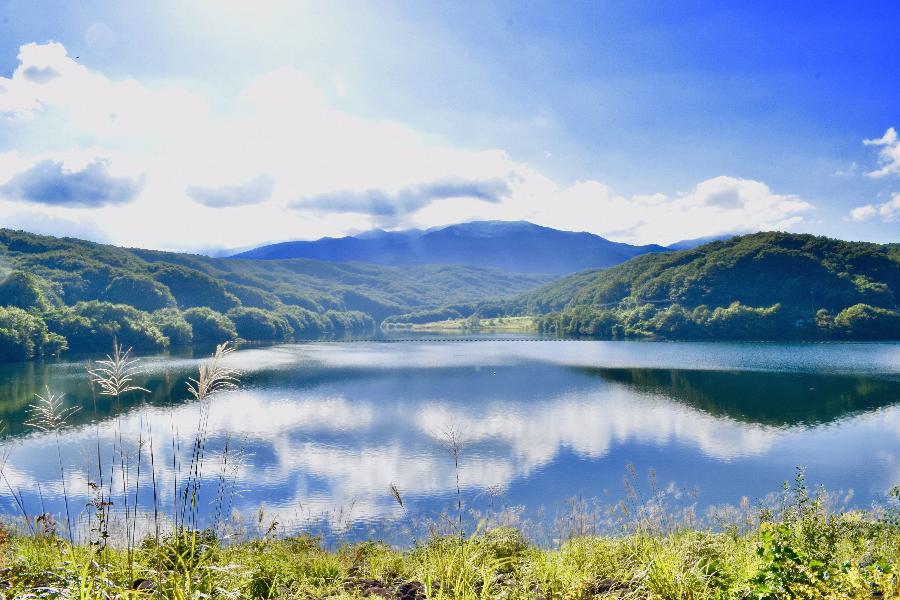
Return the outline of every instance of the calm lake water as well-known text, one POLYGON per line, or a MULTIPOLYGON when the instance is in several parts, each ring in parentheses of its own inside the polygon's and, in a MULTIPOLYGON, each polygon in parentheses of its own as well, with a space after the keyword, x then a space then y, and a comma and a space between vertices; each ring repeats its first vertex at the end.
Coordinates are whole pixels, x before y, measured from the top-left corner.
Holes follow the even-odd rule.
MULTIPOLYGON (((848 505, 863 506, 883 499, 886 490, 900 482, 900 344, 665 343, 578 341, 492 341, 310 343, 239 350, 228 360, 244 373, 241 389, 219 396, 211 404, 202 513, 210 519, 220 477, 232 490, 230 508, 251 515, 262 505, 288 530, 318 518, 361 526, 404 516, 389 492, 391 482, 399 488, 411 513, 430 516, 453 506, 456 496, 456 470, 444 442, 448 427, 456 430, 461 440, 459 479, 466 506, 479 509, 521 505, 527 515, 550 514, 574 496, 599 497, 612 503, 624 497, 623 480, 631 464, 641 482, 652 467, 660 488, 683 491, 699 508, 762 498, 793 477, 795 465, 805 465, 809 481, 839 492, 848 505), (228 464, 221 466, 227 439, 228 464)), ((34 394, 48 386, 83 408, 58 435, 72 512, 84 515, 92 481, 97 481, 97 447, 107 463, 112 459, 117 428, 112 401, 100 398, 95 411, 83 361, 0 365, 0 416, 7 425, 5 482, 0 481, 0 510, 12 516, 18 511, 10 489, 20 495, 29 514, 64 512, 55 436, 30 430, 25 421, 34 394)), ((143 437, 140 506, 151 507, 148 439, 152 433, 157 481, 168 512, 179 471, 183 479, 199 417, 198 405, 188 400, 183 381, 195 371, 202 357, 172 355, 141 358, 150 395, 133 394, 123 405, 118 427, 130 452, 129 477, 136 478, 138 438, 143 437)))

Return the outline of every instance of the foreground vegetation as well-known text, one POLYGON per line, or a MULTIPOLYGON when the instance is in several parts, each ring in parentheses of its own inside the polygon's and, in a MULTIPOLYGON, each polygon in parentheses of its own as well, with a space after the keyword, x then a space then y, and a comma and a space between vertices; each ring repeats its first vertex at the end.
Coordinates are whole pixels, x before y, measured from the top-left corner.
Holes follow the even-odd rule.
POLYGON ((195 343, 218 343, 235 339, 281 341, 312 339, 325 335, 374 332, 377 322, 391 315, 429 310, 449 302, 469 303, 521 292, 547 281, 549 277, 503 273, 495 270, 446 265, 414 266, 399 268, 371 265, 326 263, 308 260, 263 261, 218 259, 186 254, 120 248, 65 238, 58 238, 0 229, 0 361, 27 360, 63 352, 105 352, 115 340, 146 352, 195 343))
POLYGON ((51 530, 28 536, 0 533, 1 588, 9 597, 304 598, 541 598, 548 599, 593 598, 691 599, 900 598, 900 521, 896 507, 876 512, 830 514, 819 496, 810 498, 800 478, 787 505, 777 512, 759 511, 749 520, 714 529, 686 526, 660 527, 659 521, 638 514, 617 534, 583 534, 584 514, 571 513, 553 548, 533 545, 516 529, 506 526, 486 528, 468 536, 461 531, 432 533, 403 550, 373 540, 329 548, 310 535, 281 537, 273 527, 257 537, 225 545, 212 530, 179 532, 148 539, 132 550, 72 544, 51 530))
POLYGON ((457 489, 455 509, 434 519, 413 516, 396 485, 384 486, 397 505, 398 520, 389 521, 366 542, 349 543, 326 522, 327 538, 295 533, 260 511, 252 534, 231 510, 234 487, 229 472, 229 445, 215 447, 209 425, 216 398, 238 387, 240 374, 229 366, 230 347, 222 344, 187 383, 187 391, 200 410, 196 430, 184 440, 185 456, 174 460, 175 488, 166 493, 158 484, 157 441, 148 427, 123 432, 120 415, 122 397, 144 399, 152 393, 136 384, 141 366, 118 344, 111 355, 87 370, 100 404, 108 405, 116 431, 112 448, 98 446, 83 479, 67 472, 58 439, 78 408, 50 390, 35 396, 28 425, 57 443, 46 460, 58 463, 63 514, 31 513, 20 491, 6 476, 10 448, 0 442, 0 478, 21 514, 0 527, 0 594, 17 598, 359 598, 535 598, 539 599, 624 598, 678 599, 899 598, 900 589, 900 489, 894 489, 885 504, 865 511, 837 511, 829 494, 808 490, 802 470, 781 495, 758 506, 718 507, 699 518, 692 497, 674 509, 669 503, 674 496, 656 487, 655 473, 648 473, 649 493, 642 492, 633 468, 624 481, 625 498, 613 506, 574 500, 557 516, 528 522, 515 507, 479 512, 468 506, 459 485, 460 443, 456 433, 448 431, 447 448, 456 467, 457 489), (92 499, 83 510, 69 496, 87 491, 92 499), (142 467, 144 475, 144 498, 152 497, 152 506, 139 507, 142 467))

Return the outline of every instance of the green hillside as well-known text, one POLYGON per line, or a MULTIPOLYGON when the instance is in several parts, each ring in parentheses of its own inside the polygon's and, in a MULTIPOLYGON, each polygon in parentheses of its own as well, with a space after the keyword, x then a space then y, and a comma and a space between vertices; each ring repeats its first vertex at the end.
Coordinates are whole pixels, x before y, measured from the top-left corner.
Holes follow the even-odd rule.
POLYGON ((478 311, 485 317, 494 313, 540 315, 538 327, 546 332, 611 337, 724 338, 753 339, 808 338, 900 339, 900 246, 849 242, 807 235, 768 232, 737 237, 678 252, 643 255, 615 267, 574 274, 503 303, 484 303, 478 311))
POLYGON ((58 238, 0 229, 0 360, 23 360, 62 351, 107 351, 114 338, 139 350, 153 350, 194 342, 216 342, 238 337, 251 340, 285 340, 310 338, 325 334, 372 331, 376 323, 391 315, 424 311, 452 303, 473 303, 485 298, 515 295, 549 281, 547 276, 511 274, 490 269, 441 265, 394 267, 348 263, 329 263, 302 259, 263 261, 212 258, 196 255, 122 248, 66 238, 58 238))

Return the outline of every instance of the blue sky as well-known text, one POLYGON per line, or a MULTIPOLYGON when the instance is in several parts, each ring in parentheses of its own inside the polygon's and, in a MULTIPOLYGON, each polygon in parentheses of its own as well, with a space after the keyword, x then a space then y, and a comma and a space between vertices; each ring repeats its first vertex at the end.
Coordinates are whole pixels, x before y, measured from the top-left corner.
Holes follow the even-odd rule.
POLYGON ((897 241, 900 225, 900 144, 886 132, 900 124, 900 54, 894 30, 900 16, 897 3, 653 2, 366 3, 208 2, 107 3, 15 2, 0 3, 0 109, 0 216, 7 225, 154 247, 190 249, 342 234, 372 227, 430 226, 479 218, 527 219, 563 229, 584 229, 625 242, 661 242, 733 231, 776 228, 876 241, 897 241), (67 202, 83 193, 98 200, 67 202))

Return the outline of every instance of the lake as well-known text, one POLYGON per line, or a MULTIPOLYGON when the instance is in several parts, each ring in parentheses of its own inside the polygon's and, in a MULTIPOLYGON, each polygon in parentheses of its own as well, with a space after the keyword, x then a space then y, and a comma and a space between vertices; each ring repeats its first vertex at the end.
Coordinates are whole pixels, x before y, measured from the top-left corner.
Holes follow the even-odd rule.
MULTIPOLYGON (((700 513, 712 505, 753 503, 776 491, 803 464, 810 483, 826 486, 846 506, 865 506, 884 499, 886 490, 900 482, 900 343, 703 343, 502 340, 311 343, 240 349, 227 360, 243 372, 241 389, 215 397, 208 410, 210 437, 205 447, 204 486, 198 505, 203 521, 211 521, 214 511, 242 513, 250 523, 261 507, 286 532, 320 521, 363 535, 381 522, 455 510, 457 470, 447 444, 449 430, 459 439, 459 487, 466 508, 484 511, 514 506, 535 520, 559 513, 571 497, 596 498, 611 505, 629 495, 663 491, 676 502, 696 505, 700 513), (393 482, 402 495, 408 514, 400 508, 388 489, 393 482), (228 490, 227 506, 214 502, 220 488, 228 490)), ((201 411, 185 392, 184 379, 194 374, 202 355, 142 356, 143 384, 151 393, 127 395, 117 419, 111 399, 92 396, 83 359, 0 365, 0 417, 7 424, 5 482, 0 482, 0 510, 11 516, 22 513, 13 496, 18 495, 29 515, 65 513, 55 435, 28 428, 27 406, 48 386, 82 408, 58 434, 71 510, 84 521, 92 483, 98 481, 97 450, 111 464, 118 430, 128 451, 129 479, 137 480, 139 438, 142 442, 139 504, 148 514, 151 508, 150 437, 162 511, 171 512, 173 491, 183 479, 201 411)), ((113 501, 122 489, 114 470, 113 501)))

